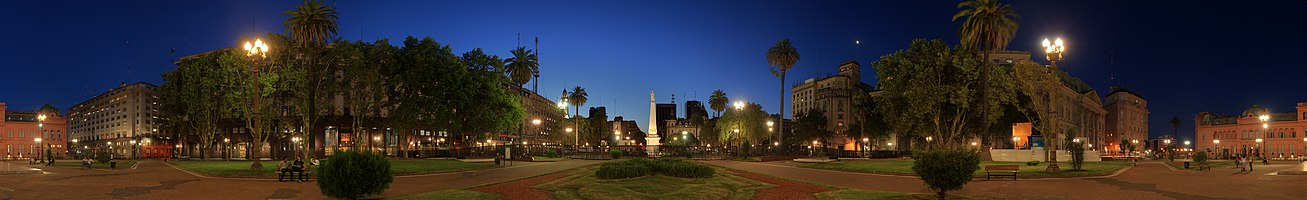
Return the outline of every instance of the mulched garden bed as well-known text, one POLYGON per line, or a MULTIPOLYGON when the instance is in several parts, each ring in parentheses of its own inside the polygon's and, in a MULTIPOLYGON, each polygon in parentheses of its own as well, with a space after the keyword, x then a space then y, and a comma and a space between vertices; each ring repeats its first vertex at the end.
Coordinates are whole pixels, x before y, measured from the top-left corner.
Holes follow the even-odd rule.
POLYGON ((570 173, 554 173, 546 175, 540 176, 509 182, 486 186, 478 187, 470 190, 498 194, 503 199, 509 199, 544 200, 553 199, 553 192, 549 191, 532 188, 530 186, 549 182, 567 177, 570 173))
POLYGON ((745 171, 731 170, 735 175, 757 181, 763 182, 777 186, 775 187, 763 189, 756 191, 754 199, 814 199, 813 194, 830 190, 832 189, 826 187, 810 184, 787 180, 745 171))

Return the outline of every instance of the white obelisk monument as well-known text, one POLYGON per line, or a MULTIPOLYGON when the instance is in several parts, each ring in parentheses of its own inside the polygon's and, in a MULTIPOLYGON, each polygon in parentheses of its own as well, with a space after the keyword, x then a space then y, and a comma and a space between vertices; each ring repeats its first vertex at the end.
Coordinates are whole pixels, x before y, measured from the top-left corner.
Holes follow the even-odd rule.
POLYGON ((659 147, 660 143, 659 142, 660 139, 658 135, 656 112, 656 106, 654 92, 655 91, 651 90, 650 97, 649 116, 647 125, 648 127, 648 131, 646 137, 646 153, 651 157, 656 157, 659 147))

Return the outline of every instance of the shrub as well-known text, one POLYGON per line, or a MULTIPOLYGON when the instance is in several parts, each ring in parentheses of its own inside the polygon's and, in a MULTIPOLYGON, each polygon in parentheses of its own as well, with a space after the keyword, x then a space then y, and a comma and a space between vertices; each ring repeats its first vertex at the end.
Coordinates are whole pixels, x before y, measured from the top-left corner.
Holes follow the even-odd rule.
POLYGON ((636 158, 628 160, 603 164, 595 174, 601 179, 615 179, 639 177, 656 173, 674 177, 689 178, 705 178, 710 177, 715 174, 715 170, 708 166, 696 163, 670 159, 660 159, 654 160, 642 158, 636 158))
POLYGON ((712 176, 715 174, 715 170, 710 167, 700 164, 684 162, 667 162, 658 173, 669 176, 685 178, 707 178, 712 176))
POLYGON ((1204 151, 1197 151, 1199 152, 1194 155, 1193 161, 1199 163, 1204 163, 1207 161, 1208 157, 1207 153, 1204 151))
POLYGON ((979 156, 976 152, 967 150, 923 150, 915 152, 913 158, 916 159, 912 167, 913 171, 926 183, 931 190, 935 192, 938 198, 943 199, 947 196, 948 191, 961 189, 966 183, 972 180, 974 172, 979 169, 979 156))
POLYGON ((614 149, 609 151, 610 156, 614 159, 619 159, 624 153, 622 150, 618 149, 614 149))
POLYGON ((606 163, 602 165, 598 171, 596 171, 596 175, 601 179, 616 179, 631 178, 643 176, 650 174, 651 170, 647 166, 628 162, 620 162, 616 163, 606 163))
POLYGON ((107 152, 100 152, 96 154, 95 160, 100 163, 106 163, 106 164, 111 161, 111 154, 107 152))
POLYGON ((394 177, 388 160, 382 155, 364 151, 336 151, 322 162, 320 166, 314 172, 318 179, 317 184, 324 196, 342 199, 357 199, 376 194, 380 194, 388 188, 394 177))
POLYGON ((548 157, 555 158, 559 157, 558 151, 554 149, 547 149, 546 152, 546 156, 548 157))
POLYGON ((1074 130, 1068 129, 1066 133, 1066 139, 1065 144, 1071 144, 1066 146, 1071 158, 1070 162, 1074 170, 1081 170, 1082 168, 1085 157, 1084 158, 1085 145, 1079 142, 1074 138, 1079 137, 1074 130))

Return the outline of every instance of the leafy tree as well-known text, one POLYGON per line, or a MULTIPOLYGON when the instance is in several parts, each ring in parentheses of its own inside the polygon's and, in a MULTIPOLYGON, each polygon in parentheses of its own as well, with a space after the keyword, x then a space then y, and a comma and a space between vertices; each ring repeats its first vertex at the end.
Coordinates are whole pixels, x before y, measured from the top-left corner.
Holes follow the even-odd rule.
POLYGON ((602 112, 590 113, 587 119, 590 125, 590 130, 586 132, 588 134, 582 134, 582 140, 587 144, 598 145, 601 140, 611 132, 612 127, 608 121, 608 117, 606 112, 602 112))
MULTIPOLYGON (((242 119, 251 139, 249 147, 250 159, 254 160, 251 166, 251 170, 260 170, 262 166, 259 159, 268 139, 280 135, 282 131, 272 131, 279 117, 277 112, 272 111, 277 103, 271 102, 273 95, 284 89, 280 83, 281 74, 274 70, 293 63, 284 62, 284 49, 274 48, 264 57, 256 58, 246 55, 224 54, 220 55, 218 61, 220 68, 230 75, 224 76, 227 85, 234 89, 226 91, 224 95, 229 101, 234 102, 237 117, 242 119)), ((267 34, 260 38, 270 46, 289 46, 285 37, 273 34, 267 34)), ((249 41, 247 38, 240 41, 249 41)))
POLYGON ((726 141, 737 146, 746 141, 756 144, 770 136, 766 130, 765 122, 769 117, 766 112, 762 110, 760 105, 755 103, 749 103, 742 109, 728 109, 722 116, 718 118, 716 123, 719 141, 726 141))
POLYGON ((452 54, 449 46, 440 44, 429 38, 418 39, 410 37, 405 40, 404 55, 405 63, 410 65, 409 73, 396 76, 405 76, 405 82, 415 84, 413 91, 419 91, 423 96, 417 98, 426 98, 434 101, 421 106, 430 106, 435 112, 433 123, 438 127, 458 134, 457 138, 484 139, 493 134, 516 129, 523 118, 524 112, 517 95, 512 94, 502 85, 504 77, 492 71, 476 70, 469 70, 452 54))
POLYGON ((1036 63, 1020 61, 1013 65, 1011 75, 1023 97, 1029 97, 1031 101, 1021 101, 1020 109, 1033 124, 1033 128, 1043 134, 1050 165, 1048 167, 1050 171, 1056 169, 1056 151, 1059 147, 1058 142, 1060 130, 1065 130, 1058 124, 1060 120, 1056 110, 1068 102, 1059 101, 1058 91, 1063 90, 1063 86, 1056 76, 1054 68, 1042 66, 1036 63))
POLYGON ((207 160, 212 156, 208 153, 215 145, 218 134, 217 130, 219 120, 231 114, 230 105, 237 103, 223 96, 229 91, 239 89, 225 81, 225 77, 229 76, 228 71, 223 69, 223 65, 219 63, 219 59, 231 53, 232 49, 222 49, 212 53, 200 54, 192 58, 183 59, 178 62, 178 68, 163 74, 163 83, 160 87, 160 114, 159 121, 161 126, 168 130, 178 130, 184 136, 194 136, 197 140, 201 157, 207 160))
POLYGON ((875 97, 863 97, 855 100, 853 109, 861 116, 859 121, 850 127, 850 134, 876 141, 871 144, 881 144, 881 140, 889 139, 891 135, 892 131, 891 127, 886 122, 883 115, 876 109, 876 102, 875 97))
POLYGON ((1206 162, 1208 159, 1208 153, 1207 155, 1206 151, 1198 151, 1194 156, 1193 161, 1197 163, 1206 163, 1206 162))
POLYGON ((506 72, 508 73, 510 83, 520 86, 530 81, 531 79, 538 71, 539 64, 537 55, 532 50, 528 50, 524 47, 519 47, 509 52, 514 56, 506 60, 508 63, 506 72))
POLYGON ((709 100, 710 108, 715 111, 718 117, 720 117, 722 111, 726 108, 726 104, 728 104, 729 100, 726 95, 722 90, 714 90, 709 100))
POLYGON ((826 139, 832 135, 832 131, 829 130, 827 126, 829 122, 823 110, 815 109, 811 109, 806 111, 800 111, 795 117, 795 131, 799 138, 803 138, 803 141, 815 141, 820 140, 822 149, 826 147, 829 142, 826 139))
MULTIPOLYGON (((780 97, 779 112, 783 119, 785 114, 784 110, 785 88, 785 78, 786 72, 792 68, 800 59, 800 55, 796 48, 793 47, 789 39, 781 39, 775 43, 772 47, 768 49, 765 55, 768 62, 772 67, 771 72, 775 75, 780 78, 780 82, 779 95, 780 97)), ((777 130, 784 130, 784 123, 776 123, 777 130)), ((779 131, 780 133, 779 138, 784 138, 784 131, 779 131)))
POLYGON ((1001 113, 1002 105, 1011 103, 1013 98, 1012 83, 1008 76, 989 76, 990 80, 980 80, 981 74, 1004 74, 1002 69, 982 71, 976 67, 980 61, 972 54, 960 53, 951 49, 942 40, 930 40, 918 39, 913 41, 910 47, 882 57, 872 65, 876 70, 879 85, 883 90, 880 97, 875 98, 877 112, 883 114, 886 123, 893 129, 903 133, 918 136, 932 136, 938 140, 930 144, 946 148, 956 149, 965 147, 966 139, 977 136, 975 131, 969 129, 993 123, 1000 115, 985 115, 981 113, 1001 113), (980 85, 986 84, 990 85, 987 89, 991 95, 980 96, 980 85), (983 97, 986 101, 975 101, 983 97))

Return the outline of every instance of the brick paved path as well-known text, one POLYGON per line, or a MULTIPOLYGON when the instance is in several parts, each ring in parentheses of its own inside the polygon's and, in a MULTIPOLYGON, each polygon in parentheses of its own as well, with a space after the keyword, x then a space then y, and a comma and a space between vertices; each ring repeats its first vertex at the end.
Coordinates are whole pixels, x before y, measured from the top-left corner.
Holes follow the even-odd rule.
MULTIPOLYGON (((83 170, 76 168, 54 167, 41 167, 49 173, 38 175, 12 175, 0 176, 0 199, 270 199, 324 199, 314 182, 295 183, 291 182, 277 182, 273 180, 242 180, 202 178, 178 170, 158 161, 142 161, 137 169, 101 170, 83 170)), ((547 174, 598 162, 592 161, 575 160, 571 161, 544 163, 528 163, 522 162, 512 167, 463 172, 456 172, 403 177, 397 177, 383 196, 400 196, 449 189, 463 188, 547 174)))
MULTIPOLYGON (((1187 171, 1175 171, 1158 162, 1144 162, 1114 177, 1006 181, 973 181, 956 194, 1014 199, 1302 199, 1302 191, 1307 188, 1307 176, 1284 176, 1272 175, 1278 170, 1295 166, 1290 164, 1257 165, 1255 172, 1247 174, 1238 173, 1238 169, 1227 168, 1201 172, 1187 171)), ((710 161, 706 163, 785 178, 842 187, 875 190, 917 193, 928 193, 926 186, 919 178, 811 169, 794 167, 793 163, 775 162, 760 163, 756 162, 710 161)))

